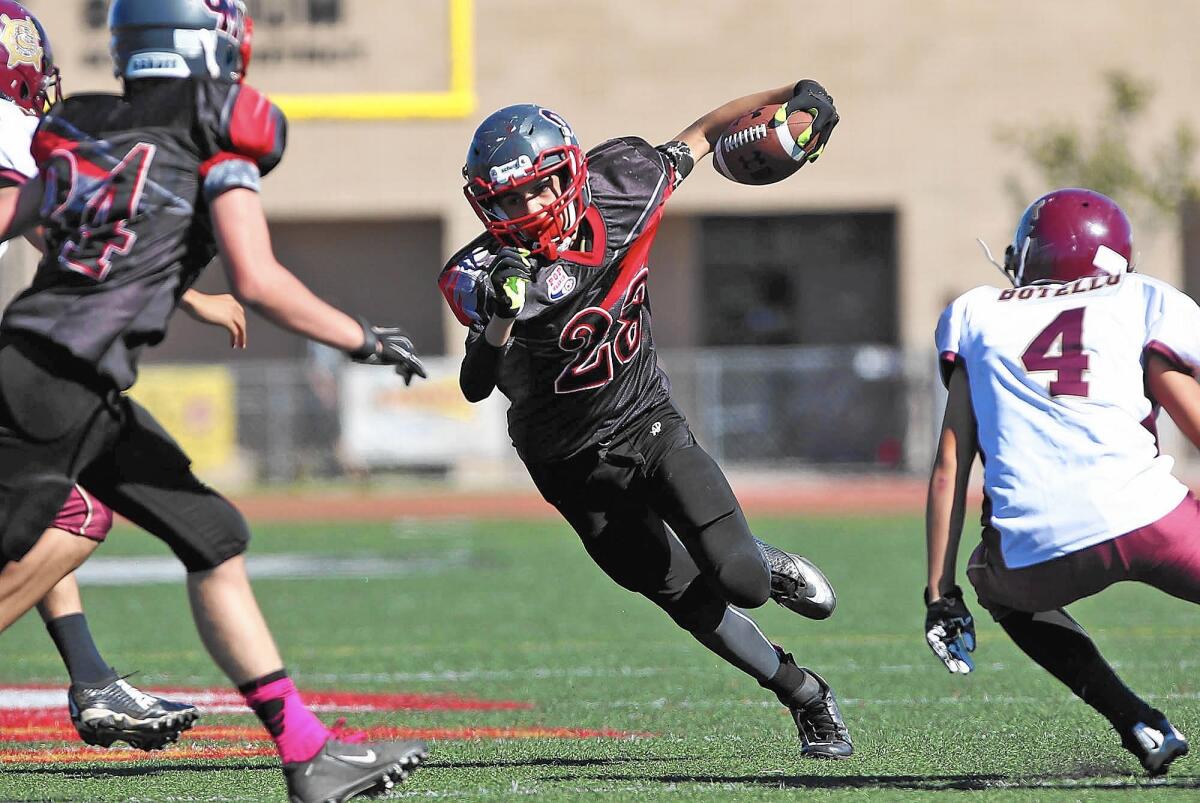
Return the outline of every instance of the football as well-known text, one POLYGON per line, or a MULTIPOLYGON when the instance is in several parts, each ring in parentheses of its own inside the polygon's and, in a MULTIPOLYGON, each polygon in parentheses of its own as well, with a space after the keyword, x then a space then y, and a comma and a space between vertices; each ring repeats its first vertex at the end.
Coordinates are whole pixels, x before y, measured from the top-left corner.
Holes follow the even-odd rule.
POLYGON ((713 167, 724 177, 737 183, 749 185, 763 185, 775 183, 793 174, 805 164, 807 153, 817 146, 819 137, 814 138, 804 150, 797 143, 797 138, 811 124, 812 116, 803 111, 794 111, 784 119, 780 113, 782 104, 773 104, 758 108, 736 119, 719 138, 714 148, 713 167))

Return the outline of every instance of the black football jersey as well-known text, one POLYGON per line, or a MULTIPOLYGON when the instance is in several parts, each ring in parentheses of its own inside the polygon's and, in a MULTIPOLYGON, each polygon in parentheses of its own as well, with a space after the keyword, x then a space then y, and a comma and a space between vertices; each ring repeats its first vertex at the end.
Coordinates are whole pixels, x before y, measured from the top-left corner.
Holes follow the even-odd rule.
MULTIPOLYGON (((681 159, 678 147, 653 147, 642 139, 630 137, 607 141, 587 153, 591 201, 573 247, 548 264, 541 260, 526 293, 526 299, 500 361, 497 386, 510 400, 509 434, 525 462, 544 462, 566 458, 587 447, 610 439, 633 419, 669 398, 670 382, 658 365, 651 332, 648 287, 648 256, 667 200, 690 166, 690 158, 681 159)), ((444 268, 438 283, 459 321, 470 327, 468 344, 481 336, 495 305, 487 270, 499 244, 485 233, 455 255, 444 268)))
POLYGON ((32 332, 67 349, 123 390, 134 383, 140 350, 161 341, 179 299, 217 252, 206 203, 228 188, 257 188, 258 177, 276 166, 284 150, 286 123, 281 112, 251 87, 199 79, 157 79, 133 82, 127 95, 91 94, 76 95, 56 105, 39 125, 31 147, 47 192, 41 212, 47 249, 30 288, 13 301, 3 317, 2 329, 32 332))

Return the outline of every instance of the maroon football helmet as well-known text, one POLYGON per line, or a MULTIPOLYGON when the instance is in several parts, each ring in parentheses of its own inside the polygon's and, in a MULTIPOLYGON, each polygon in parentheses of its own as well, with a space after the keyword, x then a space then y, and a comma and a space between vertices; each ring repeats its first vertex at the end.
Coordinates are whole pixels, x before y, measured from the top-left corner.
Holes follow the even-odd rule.
POLYGON ((27 112, 41 115, 50 103, 51 89, 58 95, 59 73, 54 64, 50 43, 40 22, 23 6, 11 0, 0 0, 0 94, 27 112))
POLYGON ((1056 190, 1037 199, 1026 209, 1017 227, 1012 244, 1006 250, 1003 268, 1017 287, 1041 282, 1068 282, 1088 276, 1106 276, 1132 271, 1132 235, 1130 222, 1122 210, 1112 199, 1091 190, 1073 188, 1056 190))

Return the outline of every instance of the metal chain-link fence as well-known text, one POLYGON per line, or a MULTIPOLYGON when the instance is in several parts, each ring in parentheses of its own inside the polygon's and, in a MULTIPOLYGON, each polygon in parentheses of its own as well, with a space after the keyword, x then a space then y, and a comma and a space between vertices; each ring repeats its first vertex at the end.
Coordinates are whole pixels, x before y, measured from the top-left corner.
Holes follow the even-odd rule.
MULTIPOLYGON (((665 352, 661 359, 672 380, 674 395, 704 447, 726 466, 771 469, 924 471, 927 467, 938 414, 940 386, 933 373, 932 359, 909 359, 896 347, 866 346, 732 348, 665 352)), ((340 450, 340 390, 336 369, 299 360, 246 362, 231 366, 236 379, 237 443, 255 481, 269 483, 332 477, 359 470, 340 450)), ((462 454, 460 460, 478 460, 478 455, 462 454)))

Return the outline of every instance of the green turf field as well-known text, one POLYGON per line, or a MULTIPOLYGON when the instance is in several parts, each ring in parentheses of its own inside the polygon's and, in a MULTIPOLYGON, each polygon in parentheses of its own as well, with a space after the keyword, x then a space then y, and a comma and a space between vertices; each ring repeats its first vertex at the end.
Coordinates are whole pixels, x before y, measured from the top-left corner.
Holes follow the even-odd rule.
MULTIPOLYGON (((755 521, 758 534, 815 558, 839 589, 840 608, 829 622, 811 623, 769 603, 757 618, 766 632, 827 678, 838 692, 857 750, 852 760, 834 763, 801 760, 791 720, 764 690, 707 653, 648 603, 613 586, 590 562, 565 526, 541 523, 417 523, 257 527, 253 553, 359 558, 389 569, 389 576, 259 580, 255 586, 300 688, 443 695, 529 702, 530 708, 496 711, 414 711, 351 715, 353 725, 450 729, 469 727, 606 729, 639 734, 625 738, 434 740, 429 764, 393 796, 460 799, 719 800, 910 800, 949 794, 979 800, 1112 800, 1114 791, 1133 788, 1145 800, 1200 796, 1200 758, 1182 758, 1168 778, 1147 782, 1103 722, 1015 651, 990 621, 979 625, 978 672, 968 678, 949 676, 928 652, 921 636, 922 534, 914 519, 755 521)), ((271 758, 180 760, 167 751, 143 762, 0 764, 0 800, 148 801, 285 800, 279 771, 271 758)), ((1157 702, 1185 734, 1200 735, 1197 666, 1200 628, 1195 609, 1146 589, 1125 586, 1072 609, 1134 686, 1157 702)), ((84 587, 90 620, 104 653, 123 670, 139 669, 138 685, 219 686, 224 682, 198 645, 180 584, 84 587)), ((39 621, 31 615, 0 639, 0 685, 62 682, 64 672, 39 621)), ((164 554, 163 548, 146 536, 120 529, 98 554, 107 557, 164 554)), ((251 715, 208 715, 201 724, 251 725, 251 715)), ((5 750, 33 750, 45 744, 0 744, 5 750)))

